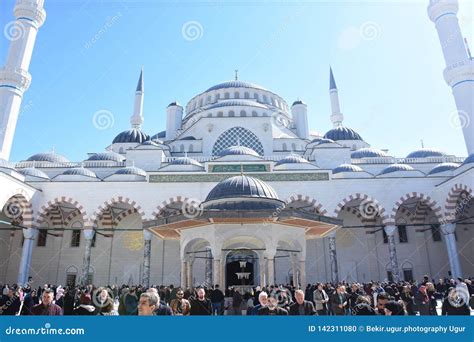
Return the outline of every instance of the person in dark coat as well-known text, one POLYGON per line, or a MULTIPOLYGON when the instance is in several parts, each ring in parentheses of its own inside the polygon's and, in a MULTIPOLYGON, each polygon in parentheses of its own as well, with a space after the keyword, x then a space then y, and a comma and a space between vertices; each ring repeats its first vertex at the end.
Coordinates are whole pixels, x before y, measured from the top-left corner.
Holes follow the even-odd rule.
POLYGON ((31 309, 36 305, 39 304, 39 298, 38 298, 36 290, 32 290, 26 294, 24 298, 22 311, 20 315, 32 315, 31 309))
POLYGON ((348 305, 348 296, 346 292, 345 291, 345 287, 344 285, 340 285, 332 295, 331 298, 331 305, 334 315, 345 315, 346 313, 346 309, 348 305))
POLYGON ((406 315, 406 312, 404 306, 400 302, 392 300, 389 300, 385 305, 384 311, 386 316, 402 315, 406 315))
POLYGON ((131 288, 129 292, 125 295, 124 300, 125 315, 135 315, 137 314, 138 300, 136 293, 136 289, 135 288, 131 288))
POLYGON ((88 315, 96 315, 96 308, 92 305, 91 304, 91 296, 88 294, 82 294, 80 300, 80 305, 73 309, 73 315, 87 316, 88 315))
POLYGON ((62 308, 57 305, 53 303, 53 296, 54 294, 52 289, 46 288, 42 293, 42 303, 34 306, 31 310, 32 314, 34 315, 57 316, 63 315, 62 308))
POLYGON ((219 285, 216 284, 214 290, 210 293, 210 298, 212 305, 213 314, 220 315, 222 314, 222 307, 224 300, 224 295, 220 289, 219 290, 219 285))
POLYGON ((268 298, 268 305, 264 306, 259 309, 258 310, 258 315, 267 315, 271 316, 280 315, 288 315, 288 311, 278 306, 278 301, 275 297, 271 296, 269 297, 268 298))
POLYGON ((296 302, 291 305, 290 306, 289 311, 289 315, 315 315, 316 311, 312 302, 304 299, 305 298, 305 294, 306 293, 301 290, 296 290, 295 293, 295 298, 296 302))
POLYGON ((17 315, 20 309, 21 305, 21 301, 14 289, 10 288, 8 289, 8 293, 7 295, 3 297, 2 301, 0 303, 0 314, 3 315, 8 315, 12 316, 17 315))
POLYGON ((204 288, 199 288, 197 292, 197 298, 194 298, 190 299, 190 304, 191 306, 190 311, 190 315, 212 315, 212 308, 211 301, 205 297, 205 292, 204 288))

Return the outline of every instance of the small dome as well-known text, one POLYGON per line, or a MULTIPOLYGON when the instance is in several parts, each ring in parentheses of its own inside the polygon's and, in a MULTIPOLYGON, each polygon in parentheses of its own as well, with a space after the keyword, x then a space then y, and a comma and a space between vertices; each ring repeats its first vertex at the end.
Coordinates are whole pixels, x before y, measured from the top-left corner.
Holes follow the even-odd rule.
POLYGON ((193 165, 201 167, 203 167, 203 165, 197 161, 191 158, 187 157, 181 157, 175 159, 168 164, 173 165, 193 165))
POLYGON ((405 157, 408 158, 422 158, 435 157, 439 157, 446 156, 446 153, 436 149, 427 148, 423 148, 412 152, 405 157))
POLYGON ((110 161, 121 162, 125 160, 125 157, 119 154, 112 151, 106 151, 108 152, 104 152, 96 153, 90 156, 87 160, 88 161, 110 161))
POLYGON ((166 131, 162 131, 156 134, 151 137, 151 140, 156 140, 154 141, 165 138, 166 136, 166 131))
POLYGON ((430 175, 446 171, 455 169, 456 168, 460 165, 459 164, 446 162, 447 163, 443 163, 439 164, 436 166, 430 171, 429 171, 428 175, 430 175))
POLYGON ((211 190, 207 196, 203 206, 208 209, 239 210, 248 210, 271 209, 280 208, 284 206, 284 202, 280 201, 274 189, 266 183, 256 178, 243 175, 239 175, 224 180, 219 183, 211 190))
POLYGON ((179 140, 195 140, 197 139, 193 136, 187 136, 185 137, 177 139, 179 140))
POLYGON ((176 101, 174 101, 170 103, 167 107, 178 106, 182 106, 176 101))
POLYGON ((292 154, 291 154, 278 161, 275 165, 276 166, 286 164, 292 164, 305 163, 309 163, 307 160, 298 155, 292 154))
POLYGON ((303 101, 299 100, 297 100, 293 102, 292 106, 299 105, 303 104, 301 105, 306 105, 303 101))
POLYGON ((342 164, 332 170, 332 173, 335 174, 343 172, 360 172, 364 171, 363 169, 358 166, 350 164, 342 164))
POLYGON ((87 176, 85 177, 97 178, 96 174, 92 171, 83 167, 75 167, 65 170, 62 174, 62 175, 87 176))
POLYGON ((218 84, 207 89, 206 92, 222 89, 229 88, 252 88, 254 89, 267 90, 261 86, 252 83, 236 80, 234 81, 229 81, 218 84))
POLYGON ((50 179, 48 175, 42 171, 38 169, 33 167, 31 167, 27 168, 19 169, 18 172, 23 175, 33 177, 45 179, 50 179))
POLYGON ((327 132, 324 136, 324 138, 329 139, 336 141, 341 140, 361 140, 363 141, 362 137, 356 132, 352 129, 347 127, 341 126, 339 126, 327 132))
POLYGON ((471 164, 469 163, 474 163, 474 153, 472 154, 471 154, 466 158, 462 164, 462 165, 471 164))
POLYGON ((142 169, 137 167, 132 166, 128 167, 122 168, 118 170, 113 174, 120 175, 132 175, 145 176, 148 174, 142 169))
POLYGON ((32 156, 27 159, 27 161, 50 162, 51 163, 68 163, 69 161, 64 157, 54 152, 46 152, 44 153, 39 153, 32 156))
POLYGON ((122 132, 115 137, 112 143, 141 143, 147 140, 150 140, 150 137, 139 129, 135 128, 132 128, 132 129, 125 131, 122 132))
POLYGON ((219 157, 222 157, 230 155, 249 155, 257 157, 261 157, 260 156, 257 152, 252 149, 245 146, 231 146, 219 152, 219 157))
POLYGON ((6 160, 2 158, 0 158, 0 168, 10 169, 14 169, 14 168, 13 164, 6 160))
POLYGON ((356 152, 351 153, 351 158, 354 159, 370 158, 379 157, 388 157, 388 155, 383 151, 378 149, 370 148, 361 148, 361 149, 354 151, 356 152))
POLYGON ((269 107, 255 101, 242 99, 243 100, 226 100, 220 101, 209 106, 205 108, 206 110, 230 106, 248 106, 266 109, 269 107))
POLYGON ((379 174, 380 175, 391 173, 399 171, 414 171, 415 169, 409 165, 403 164, 392 164, 382 170, 379 174))

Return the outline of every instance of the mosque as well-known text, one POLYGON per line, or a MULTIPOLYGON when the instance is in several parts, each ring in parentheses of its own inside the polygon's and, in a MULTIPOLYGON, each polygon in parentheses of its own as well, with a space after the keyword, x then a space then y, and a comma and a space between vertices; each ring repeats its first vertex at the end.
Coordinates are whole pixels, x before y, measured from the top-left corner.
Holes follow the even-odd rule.
POLYGON ((290 102, 265 87, 236 78, 210 87, 191 98, 185 106, 173 101, 166 109, 166 131, 145 132, 142 128, 145 87, 143 70, 139 76, 129 128, 116 135, 110 145, 75 162, 53 151, 42 151, 19 161, 9 161, 10 151, 23 95, 32 80, 28 71, 36 34, 46 18, 42 0, 18 0, 14 9, 17 24, 25 33, 11 42, 6 64, 0 71, 0 266, 0 283, 70 284, 172 284, 184 287, 217 284, 224 286, 250 286, 286 283, 301 286, 318 281, 419 280, 425 273, 435 278, 472 276, 474 272, 474 203, 472 198, 474 174, 473 116, 474 64, 463 39, 457 18, 457 0, 431 0, 428 7, 428 14, 438 32, 446 64, 444 76, 452 90, 458 112, 469 120, 463 130, 468 158, 429 148, 417 149, 403 158, 369 144, 353 129, 345 126, 333 70, 329 70, 329 95, 333 128, 322 135, 309 129, 307 104, 300 100, 290 102))

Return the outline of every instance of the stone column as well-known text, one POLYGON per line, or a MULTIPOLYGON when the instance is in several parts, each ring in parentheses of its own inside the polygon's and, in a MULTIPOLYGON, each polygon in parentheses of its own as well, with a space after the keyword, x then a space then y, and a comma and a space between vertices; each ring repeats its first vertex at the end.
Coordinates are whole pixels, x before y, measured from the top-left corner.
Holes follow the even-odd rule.
POLYGON ((32 251, 35 239, 36 239, 38 231, 36 228, 26 228, 22 230, 24 239, 20 264, 19 271, 18 280, 18 284, 23 286, 27 285, 28 280, 29 276, 29 270, 31 262, 32 251))
POLYGON ((395 232, 397 228, 396 226, 391 225, 389 226, 385 226, 384 228, 386 235, 387 233, 388 240, 389 254, 391 269, 393 277, 393 280, 396 282, 400 280, 400 276, 397 255, 395 241, 395 232))
POLYGON ((275 275, 274 260, 274 256, 272 256, 267 259, 267 283, 270 287, 270 285, 275 285, 275 275))
POLYGON ((462 272, 460 264, 455 235, 456 224, 451 223, 441 225, 441 230, 444 235, 447 249, 450 266, 451 270, 452 278, 462 277, 462 272))
POLYGON ((300 260, 299 263, 300 281, 301 289, 305 290, 307 284, 306 283, 306 279, 305 264, 305 260, 300 260))
POLYGON ((266 274, 265 259, 263 255, 259 255, 259 266, 260 276, 260 280, 259 284, 262 288, 266 286, 267 279, 266 278, 266 274))
POLYGON ((221 260, 219 259, 214 258, 212 261, 213 263, 213 270, 212 274, 213 278, 213 285, 219 285, 222 290, 223 288, 223 284, 219 283, 221 282, 220 276, 221 264, 221 260))
POLYGON ((193 271, 192 273, 193 261, 194 261, 193 259, 189 259, 187 262, 187 287, 189 288, 193 287, 193 271))
POLYGON ((207 252, 206 253, 205 270, 205 283, 208 288, 212 288, 213 284, 213 265, 212 252, 210 247, 206 248, 207 252))
POLYGON ((292 269, 292 274, 293 286, 297 287, 298 285, 298 270, 296 256, 294 255, 292 255, 292 261, 291 259, 292 269))
POLYGON ((143 230, 144 238, 144 250, 143 269, 142 282, 143 284, 147 289, 150 285, 150 280, 151 258, 151 245, 152 233, 148 230, 143 230))
POLYGON ((187 274, 187 262, 184 260, 182 260, 181 263, 181 287, 184 291, 187 287, 187 282, 186 284, 187 274))
POLYGON ((338 273, 337 250, 336 252, 336 232, 332 233, 328 236, 329 248, 329 252, 331 271, 331 280, 334 284, 339 282, 338 273))
POLYGON ((83 231, 85 239, 85 245, 83 262, 82 273, 81 284, 83 285, 87 285, 87 282, 90 269, 91 250, 92 242, 95 233, 93 229, 89 228, 84 228, 83 231))

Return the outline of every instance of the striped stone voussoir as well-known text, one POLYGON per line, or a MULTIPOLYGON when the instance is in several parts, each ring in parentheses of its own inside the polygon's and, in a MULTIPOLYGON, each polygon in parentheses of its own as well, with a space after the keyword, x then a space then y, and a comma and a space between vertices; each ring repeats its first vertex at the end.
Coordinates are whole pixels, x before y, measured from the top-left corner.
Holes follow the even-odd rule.
POLYGON ((456 216, 456 212, 458 211, 459 207, 459 201, 468 201, 472 199, 473 193, 472 189, 466 185, 462 184, 455 184, 451 189, 446 200, 444 209, 445 209, 444 215, 444 219, 446 222, 450 222, 454 220, 456 216), (465 198, 462 198, 462 194, 466 194, 465 198))
POLYGON ((61 196, 47 202, 46 205, 41 206, 41 208, 36 220, 37 225, 40 225, 47 221, 45 220, 49 218, 54 227, 60 227, 69 224, 72 220, 74 218, 80 215, 85 225, 87 214, 83 206, 77 201, 70 197, 61 196), (71 205, 76 209, 69 213, 68 217, 64 218, 64 223, 61 211, 59 207, 62 203, 67 203, 71 205))
POLYGON ((285 202, 288 205, 292 203, 293 202, 304 202, 310 204, 308 205, 312 205, 315 210, 321 215, 325 215, 328 213, 321 203, 319 203, 316 199, 309 197, 311 196, 307 196, 300 194, 296 195, 293 195, 286 199, 285 202))
POLYGON ((410 192, 412 193, 407 193, 399 199, 391 209, 391 213, 389 219, 384 223, 387 225, 391 225, 396 224, 396 220, 397 214, 403 203, 411 199, 417 199, 419 202, 416 207, 414 213, 410 213, 413 215, 413 223, 420 223, 428 212, 431 208, 431 210, 439 221, 442 222, 442 208, 437 203, 437 202, 430 197, 422 193, 414 192, 410 192))
POLYGON ((116 196, 100 205, 96 211, 94 212, 89 220, 92 224, 93 227, 97 227, 99 220, 104 227, 113 227, 113 224, 122 220, 127 216, 131 214, 137 213, 143 218, 145 217, 145 213, 143 209, 138 205, 136 201, 129 199, 131 198, 120 196, 116 196), (130 208, 122 212, 115 218, 111 209, 110 208, 115 204, 125 204, 130 207, 130 208))

